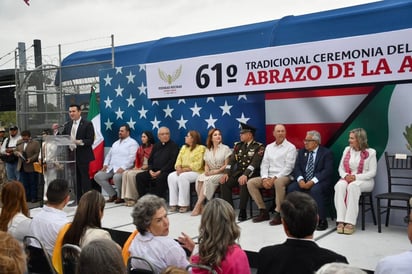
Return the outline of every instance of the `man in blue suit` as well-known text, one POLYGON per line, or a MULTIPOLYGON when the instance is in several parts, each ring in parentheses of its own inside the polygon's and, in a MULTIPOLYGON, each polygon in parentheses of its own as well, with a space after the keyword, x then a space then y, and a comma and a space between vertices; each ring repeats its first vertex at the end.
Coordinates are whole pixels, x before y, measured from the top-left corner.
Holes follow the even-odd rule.
POLYGON ((295 181, 288 186, 288 192, 299 191, 305 192, 312 196, 317 203, 319 216, 319 222, 316 229, 319 230, 325 230, 329 227, 326 218, 325 199, 328 199, 331 194, 333 167, 333 156, 330 150, 320 145, 321 141, 321 134, 313 129, 312 131, 308 131, 304 140, 304 148, 299 150, 295 165, 293 174, 294 174, 295 181))

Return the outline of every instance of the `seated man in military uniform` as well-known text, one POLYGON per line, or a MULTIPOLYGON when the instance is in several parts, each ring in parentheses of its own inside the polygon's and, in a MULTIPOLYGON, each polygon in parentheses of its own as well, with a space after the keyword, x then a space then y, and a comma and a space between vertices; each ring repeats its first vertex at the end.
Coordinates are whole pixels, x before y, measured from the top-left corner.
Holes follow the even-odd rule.
POLYGON ((260 175, 260 167, 265 148, 263 144, 254 140, 255 128, 241 122, 240 141, 235 144, 232 155, 230 157, 229 162, 225 169, 225 173, 220 180, 221 185, 220 187, 222 198, 228 202, 233 206, 232 192, 232 188, 239 186, 240 188, 240 205, 239 203, 240 212, 238 217, 239 221, 243 221, 247 219, 246 208, 249 197, 249 193, 246 184, 249 179, 260 175))

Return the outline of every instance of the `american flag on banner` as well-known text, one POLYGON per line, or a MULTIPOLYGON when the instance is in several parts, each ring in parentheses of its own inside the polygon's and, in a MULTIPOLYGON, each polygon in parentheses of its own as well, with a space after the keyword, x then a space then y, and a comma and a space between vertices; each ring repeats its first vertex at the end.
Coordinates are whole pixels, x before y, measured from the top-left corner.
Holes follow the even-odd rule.
POLYGON ((219 128, 222 132, 224 143, 232 147, 234 142, 239 140, 240 121, 246 123, 257 128, 255 139, 265 144, 265 101, 263 93, 242 93, 237 95, 223 96, 202 96, 155 100, 147 99, 146 74, 144 64, 136 66, 120 67, 100 71, 100 96, 101 130, 105 140, 105 145, 110 147, 118 138, 118 131, 120 126, 127 123, 131 129, 131 134, 140 144, 140 135, 145 130, 151 130, 156 137, 159 127, 165 126, 171 129, 171 138, 181 146, 184 142, 184 138, 189 130, 198 130, 202 137, 202 143, 206 142, 207 132, 212 128, 219 128))

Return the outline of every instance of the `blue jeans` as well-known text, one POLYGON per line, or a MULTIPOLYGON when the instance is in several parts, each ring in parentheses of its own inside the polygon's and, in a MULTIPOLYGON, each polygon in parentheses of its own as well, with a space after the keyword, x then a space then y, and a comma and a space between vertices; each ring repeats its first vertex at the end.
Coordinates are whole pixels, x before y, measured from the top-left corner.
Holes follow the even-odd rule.
POLYGON ((5 162, 6 170, 7 177, 9 181, 14 180, 20 181, 20 173, 17 169, 17 166, 18 162, 16 161, 17 162, 9 163, 5 162))

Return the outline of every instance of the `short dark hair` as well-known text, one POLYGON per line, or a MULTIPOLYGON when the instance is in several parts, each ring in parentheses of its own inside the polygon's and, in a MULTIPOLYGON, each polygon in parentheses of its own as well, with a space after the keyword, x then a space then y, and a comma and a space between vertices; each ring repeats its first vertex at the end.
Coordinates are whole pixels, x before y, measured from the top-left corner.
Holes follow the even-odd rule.
POLYGON ((26 136, 31 137, 31 132, 29 130, 26 130, 22 131, 20 135, 22 136, 26 136))
POLYGON ((47 202, 54 205, 57 205, 63 202, 69 193, 68 181, 64 179, 56 179, 52 181, 51 181, 47 189, 47 193, 46 194, 47 198, 47 202))
POLYGON ((296 191, 288 194, 285 199, 281 206, 281 216, 283 220, 286 224, 289 231, 292 236, 298 238, 304 238, 313 234, 315 230, 317 225, 318 216, 318 209, 316 201, 309 195, 302 192, 296 191))
POLYGON ((76 107, 78 111, 81 111, 81 109, 80 105, 76 104, 72 104, 68 107, 70 108, 71 107, 76 107))
POLYGON ((127 132, 130 132, 130 126, 127 124, 123 124, 119 127, 122 128, 120 127, 125 127, 125 128, 127 132))

